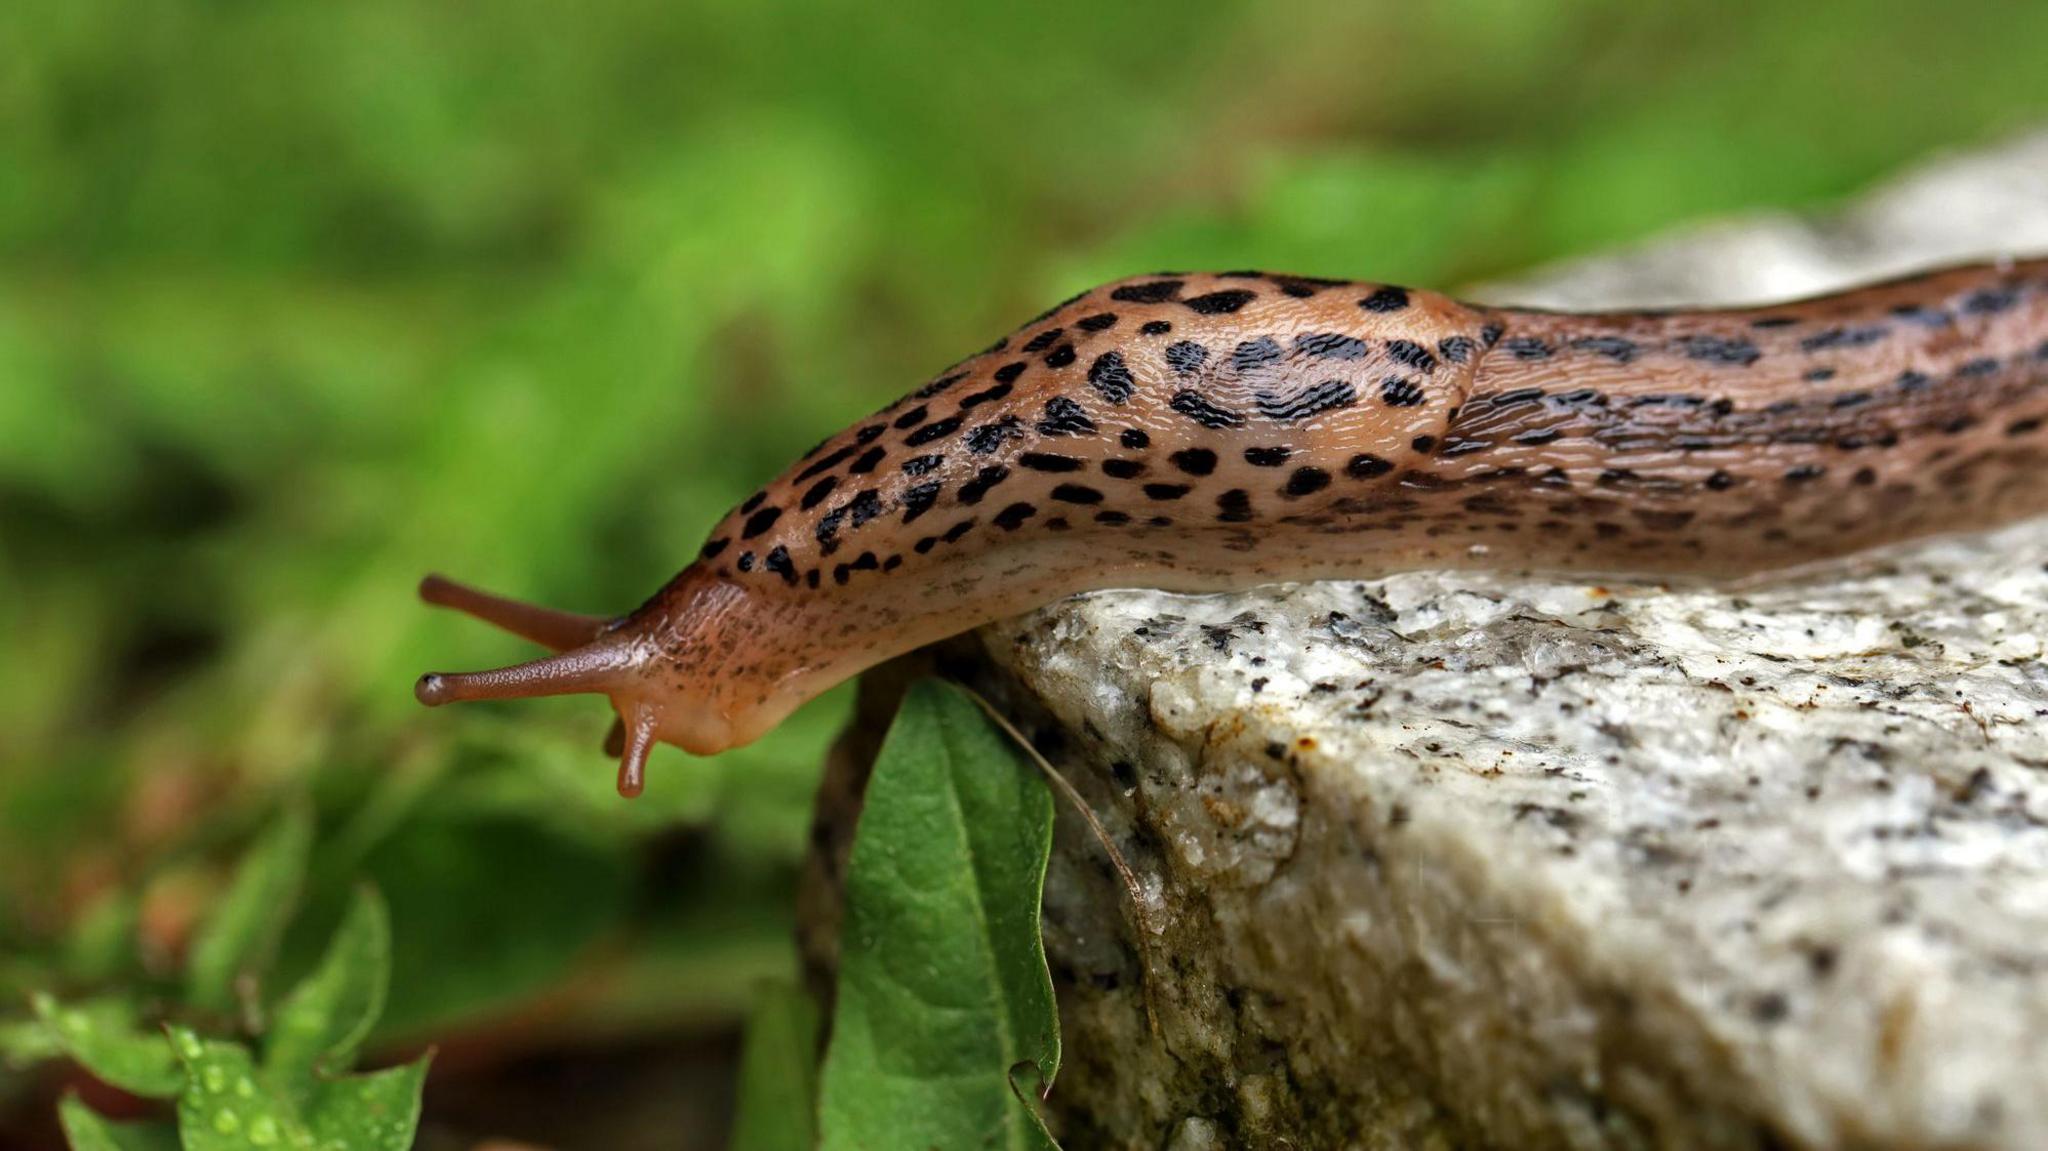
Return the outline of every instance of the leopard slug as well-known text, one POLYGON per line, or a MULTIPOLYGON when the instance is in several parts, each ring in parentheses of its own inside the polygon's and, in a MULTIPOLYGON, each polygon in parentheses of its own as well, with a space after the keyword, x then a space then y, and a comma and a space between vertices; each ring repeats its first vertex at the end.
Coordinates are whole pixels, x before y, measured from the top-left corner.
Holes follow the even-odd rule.
POLYGON ((1726 577, 1803 564, 1917 536, 1983 527, 2048 509, 2048 260, 1956 268, 1794 303, 1744 309, 1577 314, 1485 307, 1402 287, 1258 273, 1160 274, 1114 282, 1074 297, 817 447, 723 518, 690 565, 637 610, 617 618, 586 617, 513 603, 431 576, 421 593, 557 650, 557 655, 495 671, 422 676, 415 691, 424 704, 584 692, 607 694, 619 714, 620 792, 635 795, 657 740, 706 755, 756 739, 808 698, 876 663, 941 638, 1088 589, 1141 586, 1192 593, 1419 568, 1478 568, 1657 577, 1726 577))

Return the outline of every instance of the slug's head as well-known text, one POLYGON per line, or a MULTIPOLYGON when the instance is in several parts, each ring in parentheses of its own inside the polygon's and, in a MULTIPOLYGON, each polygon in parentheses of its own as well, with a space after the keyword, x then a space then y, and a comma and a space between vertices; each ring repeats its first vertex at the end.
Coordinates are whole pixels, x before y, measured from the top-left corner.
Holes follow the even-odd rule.
POLYGON ((619 715, 605 750, 620 757, 618 791, 629 798, 643 790, 645 761, 656 742, 671 743, 693 754, 708 755, 751 741, 782 717, 771 705, 744 706, 733 678, 721 672, 732 642, 720 624, 733 621, 745 599, 742 589, 690 568, 649 603, 627 616, 612 618, 579 615, 508 600, 432 575, 422 581, 419 594, 428 603, 453 608, 553 649, 553 656, 489 671, 425 674, 415 684, 415 696, 427 707, 462 701, 593 693, 607 695, 619 715))

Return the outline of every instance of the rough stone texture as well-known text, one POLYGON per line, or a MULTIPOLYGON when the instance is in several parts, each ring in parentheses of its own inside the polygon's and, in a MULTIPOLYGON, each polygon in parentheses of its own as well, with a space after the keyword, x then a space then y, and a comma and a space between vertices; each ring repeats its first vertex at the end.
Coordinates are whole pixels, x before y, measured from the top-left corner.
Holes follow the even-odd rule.
MULTIPOLYGON (((1026 720, 1102 820, 1141 883, 1134 902, 1074 813, 1062 813, 1044 914, 1069 1058, 1051 1099, 1068 1147, 1217 1148, 2048 1147, 2048 667, 2048 526, 2034 523, 1978 539, 1938 542, 1768 587, 1683 589, 1433 573, 1195 598, 1140 591, 1091 594, 985 630, 953 650, 956 668, 1026 720)), ((2048 249, 2048 137, 1907 179, 1831 225, 1730 226, 1490 294, 1537 303, 1674 302, 1782 295, 2012 245, 2048 249)), ((861 755, 836 764, 813 892, 829 888, 835 846, 844 844, 861 755)), ((812 915, 811 954, 829 963, 829 910, 812 915)))

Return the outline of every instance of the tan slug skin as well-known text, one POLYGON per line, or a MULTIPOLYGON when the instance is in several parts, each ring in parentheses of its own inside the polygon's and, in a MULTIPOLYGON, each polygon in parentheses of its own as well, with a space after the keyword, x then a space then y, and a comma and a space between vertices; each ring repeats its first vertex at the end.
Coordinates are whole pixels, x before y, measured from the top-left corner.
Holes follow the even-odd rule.
POLYGON ((1482 307, 1399 287, 1248 273, 1154 275, 1113 282, 1070 300, 807 454, 721 521, 695 561, 635 612, 611 621, 513 604, 434 578, 422 592, 558 649, 560 656, 495 672, 423 676, 416 692, 425 703, 590 691, 610 696, 625 726, 620 790, 638 792, 646 753, 658 739, 704 755, 754 740, 811 697, 877 662, 941 638, 1088 589, 1141 586, 1200 593, 1281 581, 1451 567, 1718 578, 1801 564, 1915 536, 1982 527, 2048 510, 2048 261, 1954 269, 1800 302, 1739 310, 1570 314, 1482 307))

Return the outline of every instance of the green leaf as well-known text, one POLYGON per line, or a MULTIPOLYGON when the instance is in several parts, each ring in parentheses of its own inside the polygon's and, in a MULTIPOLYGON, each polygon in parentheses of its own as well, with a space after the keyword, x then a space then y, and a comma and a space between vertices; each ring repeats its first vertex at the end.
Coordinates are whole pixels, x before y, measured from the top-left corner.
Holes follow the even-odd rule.
POLYGON ((38 1018, 15 1018, 0 1023, 0 1063, 11 1069, 20 1069, 63 1056, 65 1051, 52 1029, 38 1018))
POLYGON ((137 927, 140 908, 140 892, 116 889, 108 892, 97 899, 80 915, 63 941, 63 962, 68 978, 81 984, 105 984, 113 981, 135 964, 137 927))
POLYGON ((391 958, 388 912, 373 887, 361 887, 318 968, 295 987, 279 1007, 264 1050, 263 1072, 273 1085, 301 1099, 315 1071, 346 1072, 381 1014, 389 977, 391 958))
POLYGON ((741 1058, 735 1122, 729 1151, 810 1151, 817 1146, 816 1111, 817 1049, 819 1014, 816 1002, 787 980, 760 984, 748 1020, 741 1058))
POLYGON ((229 889, 194 939, 188 973, 189 999, 196 1008, 225 1012, 235 1007, 237 986, 244 979, 263 972, 291 915, 305 873, 312 834, 311 816, 301 807, 288 808, 260 837, 242 862, 229 889))
POLYGON ((306 1112, 306 1124, 321 1147, 336 1146, 355 1151, 406 1151, 411 1147, 420 1116, 423 1085, 432 1056, 431 1052, 410 1063, 375 1072, 319 1082, 306 1112))
POLYGON ((94 1112, 75 1095, 66 1095, 59 1103, 58 1112, 60 1123, 72 1151, 178 1151, 179 1141, 174 1129, 163 1123, 119 1123, 108 1120, 94 1112))
POLYGON ((55 1044, 99 1080, 135 1095, 153 1098, 171 1098, 179 1093, 183 1080, 170 1046, 161 1034, 139 1029, 136 1008, 124 999, 104 998, 65 1008, 48 994, 37 994, 31 1004, 55 1044))
POLYGON ((1050 1084, 1060 1062, 1057 1019, 1039 932, 1040 900, 1051 835, 1052 803, 1046 784, 964 694, 935 681, 913 685, 876 761, 851 856, 834 1033, 824 1067, 820 1110, 821 1146, 829 1151, 913 1147, 1041 1149, 1053 1146, 1035 1115, 1010 1087, 1013 1064, 1030 1063, 1042 1084, 1050 1084))
POLYGON ((252 1147, 297 1151, 315 1146, 312 1135, 289 1098, 268 1088, 257 1078, 249 1051, 235 1043, 205 1040, 187 1028, 174 1026, 168 1029, 172 1045, 184 1067, 184 1084, 178 1098, 178 1127, 184 1151, 248 1151, 252 1147))

